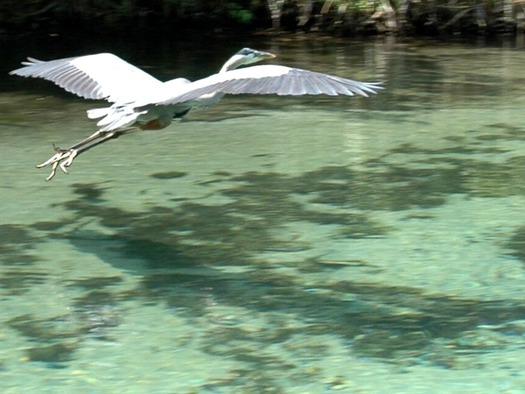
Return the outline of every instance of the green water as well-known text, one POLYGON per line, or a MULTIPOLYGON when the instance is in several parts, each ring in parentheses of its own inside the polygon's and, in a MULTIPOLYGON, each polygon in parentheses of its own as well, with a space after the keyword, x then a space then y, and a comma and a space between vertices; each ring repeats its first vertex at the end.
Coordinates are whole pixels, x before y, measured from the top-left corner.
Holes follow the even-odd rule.
MULTIPOLYGON (((105 105, 83 101, 47 84, 7 76, 0 79, 2 181, 0 223, 0 386, 2 393, 422 393, 525 393, 525 298, 525 213, 524 46, 522 42, 477 43, 404 42, 390 38, 361 42, 275 38, 215 45, 192 51, 189 46, 165 47, 153 57, 150 48, 131 46, 121 53, 97 43, 96 51, 111 50, 160 77, 187 76, 195 79, 215 71, 236 48, 249 45, 278 54, 276 62, 368 81, 384 80, 386 89, 371 98, 336 98, 228 97, 211 110, 193 113, 164 131, 136 133, 105 144, 79 157, 66 175, 61 173, 46 183, 47 169, 34 169, 52 153, 51 143, 66 146, 94 132, 94 123, 85 118, 85 110, 105 105)), ((26 55, 48 58, 43 47, 30 54, 19 48, 1 65, 8 72, 26 55)), ((49 49, 51 57, 70 56, 65 50, 49 49)))

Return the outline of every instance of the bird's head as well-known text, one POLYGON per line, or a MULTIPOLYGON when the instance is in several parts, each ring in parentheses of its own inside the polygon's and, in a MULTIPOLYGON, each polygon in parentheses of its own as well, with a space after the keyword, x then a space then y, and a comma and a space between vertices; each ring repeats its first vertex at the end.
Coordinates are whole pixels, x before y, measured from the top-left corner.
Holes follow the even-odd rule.
POLYGON ((274 58, 277 56, 268 52, 260 51, 249 48, 243 48, 234 55, 225 63, 221 69, 221 72, 232 70, 242 66, 258 62, 264 60, 274 58))

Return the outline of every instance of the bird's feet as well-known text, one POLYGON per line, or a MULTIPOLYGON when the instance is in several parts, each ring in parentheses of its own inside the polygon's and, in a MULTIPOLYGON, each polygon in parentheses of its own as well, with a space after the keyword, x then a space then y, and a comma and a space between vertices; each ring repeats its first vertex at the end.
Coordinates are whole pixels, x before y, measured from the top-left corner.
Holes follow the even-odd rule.
POLYGON ((75 158, 78 154, 78 150, 74 149, 62 149, 58 147, 54 146, 55 154, 50 158, 46 161, 36 166, 38 168, 42 168, 47 166, 51 166, 51 171, 50 175, 45 180, 49 181, 56 175, 56 171, 58 167, 65 173, 68 173, 67 169, 72 163, 75 158))

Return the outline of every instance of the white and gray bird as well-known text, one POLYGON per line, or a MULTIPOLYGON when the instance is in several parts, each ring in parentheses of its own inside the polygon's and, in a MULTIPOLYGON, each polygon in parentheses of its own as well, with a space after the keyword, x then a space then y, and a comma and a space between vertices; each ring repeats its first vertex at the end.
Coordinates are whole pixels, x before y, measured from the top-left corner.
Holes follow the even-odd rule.
POLYGON ((105 53, 47 61, 42 61, 31 58, 22 63, 24 67, 11 71, 11 75, 40 78, 51 81, 68 91, 86 99, 106 100, 114 104, 109 107, 87 110, 90 119, 100 119, 97 124, 99 128, 96 132, 66 149, 55 147, 55 155, 36 167, 51 166, 51 173, 46 180, 53 179, 58 167, 67 174, 67 169, 78 155, 104 142, 136 129, 149 130, 162 129, 170 125, 174 118, 181 118, 193 108, 213 105, 226 94, 329 95, 366 96, 382 88, 378 82, 361 82, 321 73, 277 65, 262 65, 237 68, 276 56, 271 53, 244 48, 231 57, 216 74, 193 82, 183 78, 162 82, 145 72, 110 53, 105 53))

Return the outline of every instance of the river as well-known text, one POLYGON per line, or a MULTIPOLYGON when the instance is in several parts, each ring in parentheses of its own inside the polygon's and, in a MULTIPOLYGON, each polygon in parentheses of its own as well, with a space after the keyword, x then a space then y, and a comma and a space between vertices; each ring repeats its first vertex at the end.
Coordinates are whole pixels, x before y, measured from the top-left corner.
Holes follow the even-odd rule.
POLYGON ((422 393, 519 393, 525 386, 525 297, 525 132, 523 124, 525 101, 525 46, 522 41, 415 41, 385 37, 363 40, 279 36, 175 42, 86 42, 68 45, 22 43, 3 52, 0 85, 1 169, 0 256, 0 386, 2 393, 422 393), (384 81, 384 90, 371 97, 320 97, 230 96, 211 109, 192 112, 165 130, 129 134, 79 156, 67 175, 62 173, 46 183, 47 170, 34 167, 52 154, 52 143, 65 147, 96 130, 84 111, 106 105, 77 98, 44 81, 5 75, 27 56, 48 59, 105 51, 113 52, 163 80, 179 76, 195 79, 214 73, 230 55, 245 45, 277 54, 273 62, 368 81, 384 81))

